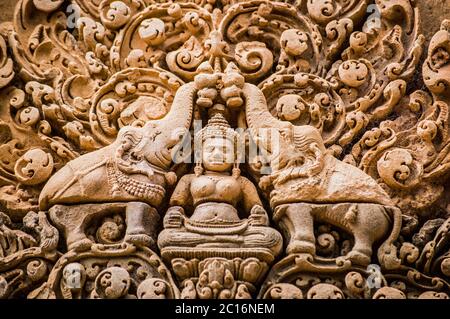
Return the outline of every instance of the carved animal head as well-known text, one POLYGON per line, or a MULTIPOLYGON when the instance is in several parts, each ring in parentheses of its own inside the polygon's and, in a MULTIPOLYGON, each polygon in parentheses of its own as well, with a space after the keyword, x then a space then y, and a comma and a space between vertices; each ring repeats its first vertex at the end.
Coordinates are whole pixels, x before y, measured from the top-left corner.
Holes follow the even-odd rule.
POLYGON ((151 164, 166 170, 168 170, 172 160, 172 150, 183 138, 188 132, 187 128, 181 127, 165 127, 157 126, 153 123, 147 123, 142 130, 143 135, 138 144, 132 148, 131 153, 132 156, 138 159, 145 160, 151 164))
POLYGON ((272 115, 268 110, 266 101, 262 92, 256 87, 250 84, 245 84, 243 91, 246 99, 246 113, 248 123, 252 137, 267 154, 272 170, 275 171, 290 167, 309 167, 313 168, 321 166, 322 158, 326 151, 323 139, 320 133, 317 129, 310 125, 296 126, 289 122, 279 120, 272 115))
POLYGON ((197 90, 192 82, 183 86, 178 90, 170 111, 165 117, 159 120, 147 122, 142 128, 126 127, 121 130, 116 141, 116 160, 122 170, 127 171, 133 170, 136 173, 153 174, 153 170, 167 171, 172 163, 174 147, 181 142, 183 138, 188 132, 191 121, 194 95, 197 90))

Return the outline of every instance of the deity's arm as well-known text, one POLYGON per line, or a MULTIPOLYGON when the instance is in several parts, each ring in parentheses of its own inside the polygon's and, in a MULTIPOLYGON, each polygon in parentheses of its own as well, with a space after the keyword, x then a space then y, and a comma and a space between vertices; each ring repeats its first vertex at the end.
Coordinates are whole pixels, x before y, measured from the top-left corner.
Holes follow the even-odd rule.
POLYGON ((181 178, 177 184, 169 202, 170 206, 172 206, 191 207, 193 203, 190 188, 191 182, 194 175, 190 174, 189 175, 185 175, 181 178))
POLYGON ((248 215, 254 206, 257 205, 262 207, 263 205, 259 196, 257 190, 255 186, 251 181, 246 178, 241 176, 240 179, 242 194, 241 203, 247 215, 248 215))
POLYGON ((180 180, 177 185, 171 197, 169 202, 170 206, 165 215, 163 220, 164 228, 178 228, 182 227, 184 218, 183 216, 186 216, 186 211, 190 211, 192 206, 192 198, 190 190, 190 186, 193 175, 184 175, 180 180))

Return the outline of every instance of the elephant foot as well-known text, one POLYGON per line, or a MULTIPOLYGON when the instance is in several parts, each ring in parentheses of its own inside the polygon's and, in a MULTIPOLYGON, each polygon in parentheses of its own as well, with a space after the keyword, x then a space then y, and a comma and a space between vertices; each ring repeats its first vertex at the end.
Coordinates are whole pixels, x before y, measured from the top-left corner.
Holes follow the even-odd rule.
POLYGON ((79 240, 69 244, 68 246, 68 250, 70 251, 72 250, 77 252, 86 251, 90 249, 93 244, 93 241, 87 238, 85 238, 80 240, 79 240))
POLYGON ((287 254, 308 254, 314 256, 315 254, 315 243, 309 241, 301 240, 292 240, 288 245, 286 250, 287 254))
POLYGON ((149 247, 153 250, 157 249, 156 248, 156 244, 155 242, 149 235, 145 234, 127 234, 125 237, 124 241, 128 243, 133 244, 137 246, 142 246, 149 247))
POLYGON ((370 264, 371 260, 371 256, 355 250, 352 250, 347 254, 345 258, 349 260, 355 265, 366 266, 370 264))

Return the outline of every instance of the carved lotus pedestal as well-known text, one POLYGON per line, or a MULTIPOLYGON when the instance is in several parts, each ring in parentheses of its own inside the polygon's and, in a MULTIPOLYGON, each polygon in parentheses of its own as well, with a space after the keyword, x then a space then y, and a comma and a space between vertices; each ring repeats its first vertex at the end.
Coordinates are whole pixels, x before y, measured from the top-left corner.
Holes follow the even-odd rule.
POLYGON ((245 250, 238 249, 233 251, 228 249, 191 249, 178 251, 169 249, 162 252, 163 258, 169 260, 167 263, 171 265, 173 272, 178 280, 182 299, 251 299, 253 294, 257 291, 257 287, 265 276, 274 257, 270 253, 256 250, 245 250))
POLYGON ((181 298, 186 299, 251 299, 251 294, 255 292, 257 285, 265 275, 268 269, 268 264, 256 258, 236 258, 232 259, 222 258, 207 258, 200 260, 194 258, 189 260, 181 258, 176 258, 171 261, 173 270, 181 284, 181 298))

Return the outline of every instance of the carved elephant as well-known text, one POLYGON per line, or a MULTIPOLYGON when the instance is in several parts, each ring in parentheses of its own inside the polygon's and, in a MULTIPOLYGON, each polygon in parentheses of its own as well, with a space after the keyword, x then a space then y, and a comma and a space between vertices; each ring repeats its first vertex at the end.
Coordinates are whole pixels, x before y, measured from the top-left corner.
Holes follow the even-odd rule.
MULTIPOLYGON (((179 88, 176 94, 171 108, 168 114, 160 120, 148 122, 141 128, 126 126, 121 129, 116 140, 111 144, 94 152, 83 155, 71 161, 51 177, 45 185, 40 195, 39 204, 41 210, 46 210, 57 204, 62 205, 108 203, 130 203, 131 207, 126 209, 127 220, 134 220, 132 229, 127 229, 127 235, 136 235, 140 243, 144 233, 152 233, 144 223, 146 212, 158 208, 165 196, 166 184, 172 184, 176 182, 176 174, 168 172, 172 161, 172 152, 175 145, 180 142, 184 134, 189 128, 191 123, 194 99, 197 90, 194 83, 188 83, 179 88), (129 214, 141 216, 140 221, 130 217, 129 214)), ((80 222, 81 218, 72 218, 68 213, 65 218, 58 217, 58 222, 67 234, 67 228, 81 227, 72 225, 73 220, 80 222)))
POLYGON ((275 219, 285 231, 289 240, 286 253, 302 253, 315 254, 315 241, 313 229, 313 221, 325 221, 338 227, 354 236, 355 244, 348 256, 354 263, 366 265, 370 262, 373 244, 378 241, 387 239, 383 246, 384 251, 390 255, 389 248, 398 234, 401 223, 401 212, 395 208, 386 192, 369 176, 354 166, 341 162, 327 152, 320 132, 311 125, 295 126, 289 122, 280 120, 272 116, 268 110, 264 95, 257 87, 251 84, 244 84, 243 93, 246 100, 245 108, 248 124, 252 137, 267 153, 271 171, 269 175, 263 176, 260 180, 260 187, 269 194, 270 203, 275 213, 275 219))

